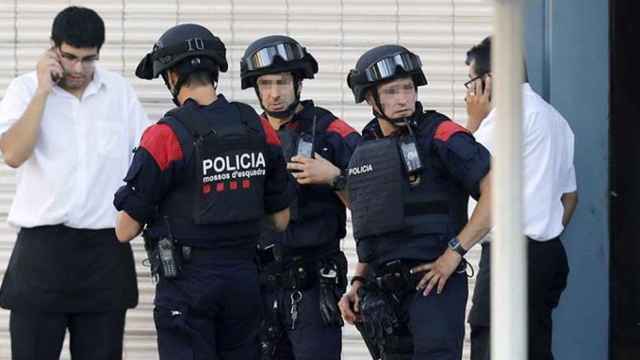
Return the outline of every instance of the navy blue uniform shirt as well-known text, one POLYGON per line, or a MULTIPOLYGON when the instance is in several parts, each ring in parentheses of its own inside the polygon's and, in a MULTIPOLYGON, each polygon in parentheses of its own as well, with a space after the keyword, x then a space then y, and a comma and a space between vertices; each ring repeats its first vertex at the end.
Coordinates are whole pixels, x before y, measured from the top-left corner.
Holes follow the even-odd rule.
MULTIPOLYGON (((320 210, 320 215, 313 218, 290 222, 289 227, 286 234, 271 234, 273 237, 272 242, 278 242, 289 248, 314 248, 327 245, 339 248, 339 240, 346 235, 346 211, 344 206, 333 190, 327 185, 298 185, 296 191, 299 204, 314 213, 319 213, 312 208, 320 210)), ((341 119, 334 116, 324 131, 317 131, 314 143, 314 151, 319 154, 340 169, 347 169, 352 153, 361 141, 361 137, 356 130, 341 119)), ((291 120, 283 126, 289 129, 310 134, 315 113, 318 128, 323 120, 318 109, 311 100, 301 101, 303 110, 295 114, 291 120)))

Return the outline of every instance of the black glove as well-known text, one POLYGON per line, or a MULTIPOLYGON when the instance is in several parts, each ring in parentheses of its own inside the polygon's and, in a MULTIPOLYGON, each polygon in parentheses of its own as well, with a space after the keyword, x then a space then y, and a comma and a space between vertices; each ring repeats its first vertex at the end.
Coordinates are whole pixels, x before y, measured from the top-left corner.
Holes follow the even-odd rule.
POLYGON ((335 264, 328 263, 319 269, 320 285, 320 299, 319 297, 321 315, 323 322, 326 326, 335 326, 340 327, 344 325, 341 314, 337 304, 341 296, 341 292, 338 286, 338 270, 335 264))

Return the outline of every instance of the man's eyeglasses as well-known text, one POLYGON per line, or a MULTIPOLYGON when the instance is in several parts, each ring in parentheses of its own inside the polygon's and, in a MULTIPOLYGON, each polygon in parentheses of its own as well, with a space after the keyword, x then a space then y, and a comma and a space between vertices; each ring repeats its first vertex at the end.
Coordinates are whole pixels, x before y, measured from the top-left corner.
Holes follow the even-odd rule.
POLYGON ((477 80, 483 78, 485 74, 481 74, 481 75, 476 76, 464 83, 464 87, 467 89, 470 89, 471 85, 477 80))
POLYGON ((85 67, 92 67, 99 58, 98 54, 86 56, 87 57, 80 58, 73 54, 65 52, 58 48, 58 52, 60 57, 66 61, 67 61, 71 63, 81 62, 82 66, 85 67))

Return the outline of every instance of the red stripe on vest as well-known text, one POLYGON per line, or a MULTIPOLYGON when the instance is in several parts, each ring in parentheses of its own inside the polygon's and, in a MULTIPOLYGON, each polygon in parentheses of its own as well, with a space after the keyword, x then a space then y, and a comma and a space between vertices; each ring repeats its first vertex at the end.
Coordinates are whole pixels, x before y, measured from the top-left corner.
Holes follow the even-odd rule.
POLYGON ((159 167, 161 171, 166 170, 172 162, 183 158, 182 150, 179 141, 177 137, 168 124, 158 124, 149 127, 144 133, 142 137, 140 146, 145 149, 153 158, 159 167))
POLYGON ((327 132, 333 132, 339 134, 343 139, 347 137, 349 135, 353 133, 356 133, 356 130, 354 129, 343 120, 338 118, 331 123, 327 129, 327 132))
POLYGON ((440 124, 436 130, 434 138, 442 141, 447 142, 451 136, 457 133, 463 132, 464 133, 469 133, 469 131, 465 128, 452 121, 445 121, 440 124))
POLYGON ((268 120, 263 117, 260 117, 261 124, 265 133, 266 138, 266 142, 271 145, 281 145, 280 139, 279 138, 276 132, 268 121, 268 120))

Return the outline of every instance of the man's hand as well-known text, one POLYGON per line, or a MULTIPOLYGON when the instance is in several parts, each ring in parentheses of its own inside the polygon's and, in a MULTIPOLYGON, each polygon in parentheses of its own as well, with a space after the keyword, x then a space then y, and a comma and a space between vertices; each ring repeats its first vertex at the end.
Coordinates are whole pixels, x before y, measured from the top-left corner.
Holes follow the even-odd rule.
POLYGON ((49 94, 56 82, 54 82, 54 78, 61 79, 64 73, 63 69, 60 63, 58 55, 53 49, 49 49, 41 55, 38 61, 36 69, 38 81, 38 85, 37 92, 45 94, 49 94))
POLYGON ((340 169, 317 153, 313 159, 298 155, 293 157, 287 165, 288 170, 292 171, 292 174, 299 184, 320 184, 331 185, 334 178, 340 175, 340 169))
POLYGON ((483 81, 479 80, 473 82, 471 86, 467 90, 465 99, 468 116, 467 125, 467 129, 472 132, 476 131, 484 118, 488 115, 492 107, 491 93, 492 83, 490 74, 483 77, 485 86, 484 90, 482 85, 483 81))
POLYGON ((411 273, 426 272, 424 276, 417 285, 417 290, 424 290, 422 295, 427 296, 432 291, 434 287, 437 287, 437 294, 441 293, 448 279, 457 268, 463 258, 456 252, 448 248, 435 262, 417 266, 411 269, 411 273))
POLYGON ((354 322, 361 320, 360 319, 360 299, 357 293, 358 289, 363 285, 360 281, 355 281, 348 292, 343 295, 338 304, 344 320, 353 326, 354 322))

